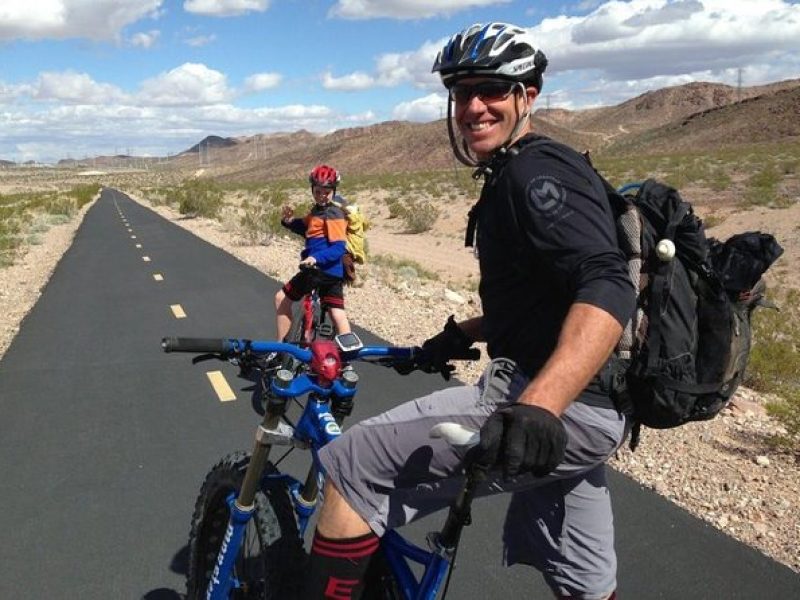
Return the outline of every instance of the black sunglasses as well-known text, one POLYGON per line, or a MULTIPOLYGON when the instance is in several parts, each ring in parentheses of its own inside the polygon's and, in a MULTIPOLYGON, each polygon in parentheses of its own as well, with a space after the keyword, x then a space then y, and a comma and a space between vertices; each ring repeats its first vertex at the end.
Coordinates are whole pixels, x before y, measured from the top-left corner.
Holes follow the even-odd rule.
POLYGON ((518 83, 513 82, 498 80, 493 81, 486 81, 474 84, 457 83, 450 87, 450 96, 457 102, 461 104, 469 103, 472 98, 476 96, 484 103, 501 101, 507 98, 514 90, 518 83))

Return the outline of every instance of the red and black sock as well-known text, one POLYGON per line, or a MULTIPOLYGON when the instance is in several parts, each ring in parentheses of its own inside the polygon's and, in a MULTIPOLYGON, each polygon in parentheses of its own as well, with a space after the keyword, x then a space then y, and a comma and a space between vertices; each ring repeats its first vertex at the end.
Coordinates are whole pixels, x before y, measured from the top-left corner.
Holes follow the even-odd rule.
POLYGON ((379 539, 373 532, 354 538, 332 539, 315 532, 311 553, 310 566, 302 597, 305 600, 357 600, 363 592, 365 575, 371 557, 378 549, 379 539))

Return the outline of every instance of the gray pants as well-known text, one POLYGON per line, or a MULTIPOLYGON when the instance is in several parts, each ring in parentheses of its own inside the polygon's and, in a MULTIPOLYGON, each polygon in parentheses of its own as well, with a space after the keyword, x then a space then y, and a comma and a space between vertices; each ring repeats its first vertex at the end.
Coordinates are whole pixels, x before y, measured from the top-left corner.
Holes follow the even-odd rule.
MULTIPOLYGON (((527 379, 516 371, 511 361, 499 359, 492 361, 476 386, 451 387, 406 403, 373 418, 357 423, 319 453, 329 478, 350 505, 378 535, 449 505, 463 483, 459 468, 465 451, 451 447, 445 440, 429 438, 428 432, 434 424, 449 420, 477 430, 498 406, 516 399, 527 384, 527 379)), ((569 436, 565 461, 547 477, 537 479, 528 473, 505 482, 498 473, 484 484, 477 495, 511 492, 512 496, 504 528, 504 562, 509 565, 517 563, 529 564, 540 570, 550 586, 557 594, 590 600, 604 598, 616 588, 616 563, 612 510, 603 464, 623 441, 627 431, 625 419, 615 410, 574 402, 561 417, 569 436)))

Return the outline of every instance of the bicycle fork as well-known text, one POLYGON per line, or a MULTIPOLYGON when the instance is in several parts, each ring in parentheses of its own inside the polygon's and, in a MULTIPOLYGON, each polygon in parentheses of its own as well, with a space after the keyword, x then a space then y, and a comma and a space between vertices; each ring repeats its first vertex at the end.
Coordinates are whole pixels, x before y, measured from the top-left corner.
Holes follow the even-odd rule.
MULTIPOLYGON (((264 419, 257 429, 255 445, 245 473, 242 485, 238 495, 232 494, 228 500, 230 515, 227 527, 207 589, 206 596, 207 600, 227 600, 233 587, 238 584, 233 577, 233 568, 243 540, 247 525, 253 515, 255 496, 259 488, 262 474, 266 466, 273 443, 291 443, 291 428, 281 420, 288 400, 271 395, 268 401, 264 419)), ((278 370, 275 376, 277 385, 288 384, 291 379, 291 373, 284 383, 278 370)))

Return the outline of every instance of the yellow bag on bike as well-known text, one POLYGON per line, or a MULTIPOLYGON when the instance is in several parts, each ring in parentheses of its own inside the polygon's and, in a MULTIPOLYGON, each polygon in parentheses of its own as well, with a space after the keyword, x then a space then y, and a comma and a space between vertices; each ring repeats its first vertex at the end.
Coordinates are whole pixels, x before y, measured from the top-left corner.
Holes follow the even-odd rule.
POLYGON ((342 197, 338 196, 334 199, 333 203, 343 209, 347 218, 346 241, 346 249, 356 263, 362 264, 366 263, 365 233, 369 226, 369 222, 356 204, 349 204, 342 197))

